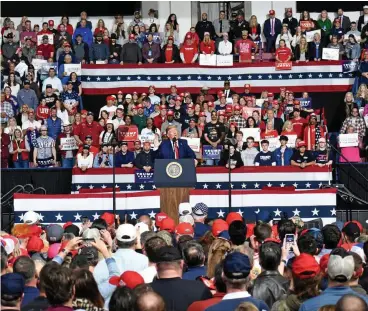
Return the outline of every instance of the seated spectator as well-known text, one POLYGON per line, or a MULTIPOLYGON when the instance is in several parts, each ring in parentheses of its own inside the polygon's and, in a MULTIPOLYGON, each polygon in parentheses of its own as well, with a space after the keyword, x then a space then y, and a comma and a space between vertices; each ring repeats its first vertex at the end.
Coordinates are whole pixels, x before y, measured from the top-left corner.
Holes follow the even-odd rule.
POLYGON ((17 97, 18 93, 20 90, 20 85, 16 80, 15 74, 13 73, 9 73, 8 80, 5 82, 3 87, 9 87, 11 90, 12 97, 13 96, 17 97))
POLYGON ((304 36, 300 38, 299 44, 296 45, 295 50, 295 60, 298 64, 299 61, 303 61, 308 62, 309 60, 309 46, 307 41, 305 37, 304 36))
POLYGON ((257 54, 258 49, 257 45, 251 40, 249 39, 248 34, 248 30, 243 30, 242 33, 242 39, 237 41, 234 48, 235 54, 239 54, 239 62, 251 62, 252 60, 252 55, 253 57, 256 52, 257 54), (253 51, 254 48, 254 53, 253 51))
POLYGON ((141 65, 142 63, 142 54, 141 50, 136 41, 134 34, 130 34, 129 37, 129 42, 125 43, 122 48, 121 50, 120 59, 120 64, 122 65, 125 63, 129 63, 141 65))
POLYGON ((222 301, 206 309, 208 311, 235 310, 240 303, 248 302, 253 304, 258 310, 269 310, 267 304, 263 301, 251 296, 247 289, 249 286, 249 277, 251 270, 251 265, 249 257, 239 252, 233 252, 225 256, 223 268, 223 278, 226 285, 226 294, 222 300, 222 301))
POLYGON ((249 24, 249 30, 248 28, 249 37, 259 46, 261 42, 261 25, 258 23, 257 18, 254 14, 250 17, 249 24))
POLYGON ((109 55, 109 51, 108 47, 103 41, 103 34, 101 33, 97 33, 95 38, 95 42, 94 42, 90 45, 89 54, 89 60, 92 65, 98 61, 102 61, 105 63, 109 62, 108 61, 109 55))
POLYGON ((117 139, 116 136, 114 129, 114 125, 113 121, 109 120, 108 120, 105 126, 105 130, 100 134, 99 141, 100 145, 105 144, 106 144, 110 145, 113 141, 117 139))
POLYGON ((113 167, 113 154, 109 153, 108 150, 109 145, 107 144, 101 144, 100 148, 100 152, 96 155, 95 156, 93 163, 93 167, 96 168, 102 168, 113 167))
POLYGON ((42 38, 42 44, 37 47, 37 52, 39 52, 40 51, 43 58, 47 60, 54 57, 54 54, 55 50, 53 45, 51 44, 49 44, 49 40, 48 35, 44 35, 42 38))
POLYGON ((35 58, 36 54, 36 48, 34 44, 31 39, 31 38, 26 37, 25 42, 23 45, 22 50, 22 55, 27 58, 28 62, 31 63, 33 58, 35 58))
POLYGON ((345 54, 344 48, 341 43, 339 43, 337 35, 332 35, 331 37, 331 41, 327 46, 327 48, 338 49, 339 51, 339 58, 341 61, 343 54, 344 56, 344 52, 345 54))
POLYGON ((281 133, 281 135, 297 135, 296 130, 295 132, 293 128, 293 124, 290 120, 286 120, 284 124, 282 129, 284 130, 281 133))
POLYGON ((194 40, 193 34, 189 32, 185 35, 185 39, 180 49, 180 57, 183 63, 186 64, 191 64, 195 63, 198 57, 198 45, 194 40))
POLYGON ((267 140, 262 140, 261 143, 261 149, 260 151, 256 156, 254 160, 255 167, 256 166, 276 166, 276 160, 273 152, 269 151, 269 141, 267 140))
POLYGON ((349 35, 354 35, 355 39, 357 39, 359 42, 357 43, 360 43, 361 40, 358 40, 358 37, 361 37, 361 32, 357 30, 357 25, 355 21, 352 21, 350 25, 350 30, 347 32, 346 33, 344 37, 344 42, 346 42, 349 40, 345 38, 351 36, 349 35))
POLYGON ((215 53, 215 45, 213 40, 211 40, 210 33, 205 31, 203 41, 201 41, 200 46, 200 52, 203 54, 211 54, 211 55, 215 53))
POLYGON ((61 19, 61 21, 57 29, 59 32, 60 34, 62 27, 61 29, 61 25, 63 25, 67 33, 71 36, 73 35, 73 31, 74 31, 73 27, 69 22, 69 17, 67 16, 62 16, 61 19))
POLYGON ((177 31, 173 29, 173 25, 170 23, 166 23, 164 32, 161 40, 162 44, 162 46, 166 45, 168 43, 169 37, 172 37, 173 39, 173 44, 178 47, 180 47, 180 41, 179 36, 177 31))
POLYGON ((244 164, 242 160, 240 152, 236 150, 234 145, 230 144, 227 145, 228 149, 229 150, 224 150, 221 155, 221 158, 219 164, 221 166, 225 166, 226 168, 230 168, 231 170, 239 167, 244 166, 244 164))
POLYGON ((265 131, 262 131, 261 134, 261 139, 276 138, 279 136, 278 131, 274 129, 273 124, 272 122, 267 122, 265 131))
POLYGON ((71 45, 67 42, 64 42, 62 45, 62 49, 64 50, 60 53, 58 59, 57 57, 59 69, 60 72, 60 69, 61 65, 65 63, 65 57, 66 55, 70 55, 71 57, 71 63, 76 63, 76 59, 74 55, 74 54, 71 49, 71 45))
POLYGON ((86 171, 88 168, 92 168, 93 166, 94 155, 88 150, 90 150, 90 146, 88 145, 83 145, 82 152, 77 154, 76 162, 75 167, 79 167, 82 171, 86 171))
POLYGON ((150 172, 154 167, 154 163, 156 155, 156 153, 152 150, 151 149, 151 142, 147 141, 143 142, 143 147, 142 151, 137 154, 135 159, 134 160, 134 166, 138 168, 138 169, 142 169, 146 171, 146 172, 150 172))
POLYGON ((258 149, 254 147, 254 138, 252 137, 248 137, 246 141, 247 148, 241 151, 241 156, 244 166, 254 166, 254 162, 255 158, 258 153, 258 149))
POLYGON ((303 169, 308 166, 315 165, 315 159, 311 151, 307 150, 306 149, 307 145, 304 141, 300 141, 297 145, 298 151, 295 152, 291 158, 291 165, 293 166, 297 166, 303 169))
POLYGON ((290 48, 286 46, 286 43, 284 39, 281 39, 279 42, 279 47, 276 49, 275 56, 277 62, 287 62, 291 59, 292 53, 290 48))
POLYGON ((159 34, 157 25, 154 23, 152 23, 149 27, 149 28, 148 32, 152 34, 153 38, 153 43, 155 43, 159 45, 161 45, 161 39, 160 34, 159 34))
POLYGON ((279 139, 280 141, 280 147, 276 148, 274 152, 274 154, 276 161, 276 166, 289 166, 291 163, 291 158, 293 154, 293 150, 287 146, 288 138, 288 137, 283 134, 282 133, 279 139))
POLYGON ((23 28, 20 32, 20 42, 22 46, 26 41, 27 38, 29 38, 34 46, 37 42, 37 39, 36 32, 32 31, 31 21, 27 19, 25 22, 25 26, 21 28, 23 28))
POLYGON ((318 141, 318 146, 316 151, 314 152, 314 156, 316 160, 316 165, 320 167, 327 166, 329 166, 333 164, 333 155, 332 153, 326 145, 326 140, 324 137, 320 137, 318 141))
POLYGON ((277 36, 275 46, 276 44, 276 49, 280 47, 280 45, 279 43, 282 38, 285 42, 285 46, 290 49, 291 49, 292 36, 288 28, 288 26, 284 25, 283 24, 281 31, 281 33, 277 36))
POLYGON ((324 47, 322 42, 321 41, 321 36, 317 33, 315 33, 313 39, 313 41, 309 43, 309 53, 308 51, 310 61, 321 61, 322 57, 323 47, 324 47))
POLYGON ((354 294, 363 299, 366 303, 368 299, 364 296, 354 292, 348 285, 354 273, 354 257, 342 248, 336 248, 331 253, 329 258, 327 271, 328 275, 328 288, 322 292, 319 296, 306 300, 299 308, 300 311, 317 310, 321 307, 330 304, 335 305, 340 298, 348 294, 354 294))
MULTIPOLYGON (((91 45, 93 41, 93 35, 91 30, 92 26, 91 27, 87 26, 87 22, 85 19, 82 19, 79 23, 78 21, 77 27, 73 35, 73 41, 75 45, 77 36, 81 36, 83 40, 83 42, 87 43, 88 46, 92 46, 91 45)), ((91 26, 91 22, 88 21, 88 22, 91 26)))
POLYGON ((173 37, 168 37, 167 42, 167 44, 163 46, 162 52, 161 57, 162 55, 162 62, 170 64, 171 63, 179 63, 180 61, 180 53, 178 47, 174 44, 174 40, 173 37))
POLYGON ((129 168, 133 167, 134 159, 134 153, 128 150, 128 144, 127 142, 123 142, 120 144, 121 150, 121 152, 116 153, 115 158, 115 167, 124 167, 129 168))
POLYGON ((231 55, 232 53, 232 48, 233 46, 231 41, 229 41, 229 36, 227 32, 223 33, 222 34, 222 38, 223 40, 219 42, 218 47, 218 54, 223 55, 231 55))
POLYGON ((360 45, 353 34, 350 34, 348 37, 348 41, 345 46, 345 50, 346 58, 350 60, 358 61, 360 57, 361 53, 361 50, 360 45))

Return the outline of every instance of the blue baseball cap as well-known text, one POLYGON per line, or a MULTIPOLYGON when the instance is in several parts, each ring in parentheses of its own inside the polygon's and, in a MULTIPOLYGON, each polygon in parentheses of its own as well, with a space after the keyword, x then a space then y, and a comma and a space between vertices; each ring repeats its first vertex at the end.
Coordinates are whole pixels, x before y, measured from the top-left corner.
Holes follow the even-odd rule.
POLYGON ((228 241, 230 241, 230 236, 228 231, 226 230, 224 231, 222 231, 218 236, 218 238, 224 239, 228 241))
POLYGON ((197 203, 192 209, 192 213, 197 216, 207 216, 208 214, 208 206, 205 204, 201 202, 199 203, 197 203))
POLYGON ((250 262, 249 257, 239 252, 235 252, 228 254, 225 258, 224 262, 223 271, 225 276, 230 279, 243 279, 247 277, 250 273, 252 267, 251 266, 250 262))
POLYGON ((9 273, 1 276, 1 295, 2 299, 4 299, 3 295, 16 296, 20 296, 24 293, 25 281, 24 276, 19 273, 9 273))

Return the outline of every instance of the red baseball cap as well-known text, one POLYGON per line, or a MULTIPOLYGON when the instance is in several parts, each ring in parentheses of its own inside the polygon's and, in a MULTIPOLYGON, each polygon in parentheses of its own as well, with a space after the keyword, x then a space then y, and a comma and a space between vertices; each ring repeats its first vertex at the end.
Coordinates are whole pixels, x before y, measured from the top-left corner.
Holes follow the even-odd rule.
POLYGON ((161 212, 157 214, 156 213, 155 220, 156 227, 161 227, 162 221, 167 218, 168 218, 168 215, 166 213, 162 212, 161 212))
POLYGON ((208 107, 214 107, 214 103, 210 101, 209 103, 208 101, 208 107))
POLYGON ((138 109, 143 109, 143 105, 141 104, 139 104, 135 107, 138 109))
POLYGON ((123 94, 122 90, 119 90, 117 94, 123 94))
POLYGON ((48 23, 49 26, 54 26, 54 20, 49 20, 48 23))
POLYGON ((226 105, 225 112, 228 113, 232 113, 232 107, 228 105, 227 107, 226 105))
POLYGON ((190 235, 194 234, 194 230, 191 224, 189 223, 183 223, 185 222, 178 224, 175 229, 175 234, 180 235, 190 235))
POLYGON ((112 225, 115 223, 115 218, 114 214, 108 212, 104 212, 100 217, 102 219, 106 221, 107 225, 111 226, 112 225))
POLYGON ((239 105, 235 105, 234 108, 234 110, 238 111, 242 110, 241 109, 239 105))
POLYGON ((65 229, 70 226, 74 224, 70 221, 69 221, 67 222, 63 225, 63 229, 65 229))
POLYGON ((278 105, 279 103, 279 101, 275 99, 275 100, 272 101, 272 105, 278 105))
POLYGON ((88 111, 84 109, 82 110, 81 111, 82 116, 83 114, 87 114, 88 112, 88 111))
POLYGON ((213 223, 212 228, 212 233, 214 237, 217 237, 221 232, 226 231, 227 231, 229 227, 228 223, 224 220, 220 219, 216 219, 213 223))
POLYGON ((160 107, 160 110, 164 110, 167 109, 166 105, 160 105, 159 109, 160 107))
POLYGON ((300 101, 298 100, 294 100, 293 103, 295 105, 300 105, 300 101))
POLYGON ((331 254, 327 254, 323 255, 320 259, 320 263, 319 263, 322 274, 325 276, 327 275, 327 271, 328 263, 330 255, 331 254))
POLYGON ((301 279, 307 279, 312 278, 318 275, 321 271, 320 265, 318 263, 315 258, 311 255, 306 253, 301 254, 295 258, 292 264, 292 273, 301 279))
POLYGON ((185 94, 183 93, 178 94, 183 98, 185 97, 185 94))
POLYGON ((250 89, 250 84, 246 84, 245 83, 244 88, 249 89, 250 89))
POLYGON ((363 228, 362 224, 358 221, 354 220, 346 222, 345 222, 343 227, 344 227, 350 223, 354 223, 358 226, 361 233, 363 232, 363 228))
POLYGON ((222 93, 218 96, 221 97, 226 97, 225 93, 222 93))
POLYGON ((206 116, 205 112, 200 112, 199 115, 199 117, 206 117, 206 116))
POLYGON ((225 111, 223 110, 219 110, 218 113, 219 116, 224 116, 225 115, 225 111))
POLYGON ((29 240, 28 239, 27 247, 26 247, 28 252, 41 252, 41 251, 44 247, 44 243, 42 239, 40 237, 36 236, 31 236, 29 240))
POLYGON ((155 89, 155 86, 154 85, 150 85, 148 88, 148 89, 153 88, 155 89))
POLYGON ((71 47, 69 43, 68 42, 64 42, 63 47, 71 47))
POLYGON ((165 230, 171 233, 173 233, 175 230, 175 222, 172 218, 168 217, 164 219, 163 219, 161 223, 160 230, 165 230))
POLYGON ((182 97, 178 96, 177 96, 175 100, 176 101, 182 101, 182 97))
POLYGON ((300 141, 299 143, 298 141, 297 147, 299 148, 303 146, 306 147, 307 146, 305 141, 300 141))
POLYGON ((173 36, 170 36, 169 35, 168 40, 172 40, 173 41, 174 40, 173 36))
POLYGON ((110 95, 106 97, 106 101, 110 101, 111 100, 112 101, 116 99, 112 96, 110 95))
POLYGON ((267 95, 267 97, 272 97, 275 95, 271 92, 268 92, 267 95))
POLYGON ((254 236, 254 232, 255 224, 253 223, 248 223, 250 224, 246 224, 247 228, 247 233, 246 238, 248 238, 252 236, 253 234, 254 236))
POLYGON ((109 283, 112 285, 119 286, 125 286, 131 289, 133 289, 137 286, 141 284, 144 284, 144 280, 142 276, 137 272, 133 271, 125 271, 120 277, 118 276, 113 276, 109 279, 109 283))
POLYGON ((135 35, 134 34, 130 34, 129 37, 129 39, 135 39, 135 35))
POLYGON ((237 221, 238 220, 243 221, 243 219, 241 215, 237 212, 231 212, 227 215, 226 219, 226 223, 230 226, 230 225, 233 221, 237 221))
POLYGON ((270 10, 269 13, 269 15, 275 15, 275 11, 274 10, 270 10))
POLYGON ((167 113, 168 116, 174 116, 174 112, 171 110, 170 109, 167 113))
POLYGON ((193 38, 192 33, 188 32, 187 31, 185 38, 188 39, 192 39, 193 38))

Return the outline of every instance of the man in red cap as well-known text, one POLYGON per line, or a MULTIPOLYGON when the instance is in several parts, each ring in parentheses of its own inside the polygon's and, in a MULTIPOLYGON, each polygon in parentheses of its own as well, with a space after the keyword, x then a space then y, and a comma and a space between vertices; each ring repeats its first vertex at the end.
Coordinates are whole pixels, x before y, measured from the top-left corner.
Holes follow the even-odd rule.
POLYGON ((154 117, 153 122, 155 127, 161 130, 162 125, 166 120, 167 109, 166 105, 160 105, 159 110, 160 108, 160 114, 158 116, 154 117))
POLYGON ((182 61, 186 64, 190 64, 194 63, 197 59, 198 55, 198 47, 195 43, 193 39, 193 35, 189 32, 185 35, 185 40, 180 49, 180 56, 182 61))
POLYGON ((298 23, 297 19, 293 17, 292 8, 286 8, 285 11, 285 17, 282 22, 282 24, 287 24, 289 29, 292 36, 294 36, 296 31, 296 27, 298 27, 298 23))
POLYGON ((165 136, 166 134, 166 129, 170 126, 175 126, 177 129, 179 137, 181 136, 182 130, 182 124, 174 120, 174 112, 171 110, 169 110, 166 115, 167 115, 166 121, 162 123, 161 130, 162 135, 165 136))
POLYGON ((107 111, 107 112, 109 115, 109 119, 112 119, 115 114, 117 108, 114 104, 113 106, 114 100, 114 96, 113 98, 110 94, 106 99, 106 105, 101 108, 99 114, 99 118, 101 118, 101 115, 102 111, 107 111))
POLYGON ((49 30, 48 25, 48 23, 47 22, 43 22, 42 24, 42 28, 41 31, 38 32, 37 35, 54 34, 49 30))
POLYGON ((241 97, 251 96, 254 95, 250 93, 251 88, 250 84, 245 84, 244 87, 244 93, 241 94, 241 97))
POLYGON ((42 36, 42 44, 40 44, 37 48, 37 52, 40 51, 42 52, 42 55, 44 59, 48 60, 49 58, 53 58, 54 54, 54 46, 51 44, 49 44, 49 38, 47 34, 46 34, 42 36))
POLYGON ((75 63, 76 61, 75 57, 71 49, 71 46, 68 41, 67 43, 66 40, 63 44, 63 50, 65 50, 61 53, 60 54, 58 60, 58 65, 60 69, 61 64, 63 64, 65 63, 64 59, 66 55, 70 55, 72 58, 72 63, 75 63))
POLYGON ((230 125, 231 123, 235 123, 239 131, 242 128, 246 128, 246 121, 241 115, 241 108, 239 105, 235 105, 234 108, 234 115, 230 117, 229 121, 230 125))
POLYGON ((198 120, 198 116, 194 113, 194 106, 193 104, 189 104, 187 107, 187 110, 185 115, 184 113, 181 119, 183 121, 179 122, 182 124, 182 131, 188 128, 190 120, 194 119, 197 124, 198 120))
POLYGON ((129 38, 129 42, 125 43, 122 47, 120 57, 120 64, 122 65, 125 63, 132 64, 136 64, 141 65, 142 63, 142 54, 141 50, 136 41, 135 35, 130 33, 129 38))
POLYGON ((85 140, 86 136, 92 136, 93 144, 93 146, 98 147, 99 147, 99 136, 103 129, 99 123, 95 121, 94 120, 94 116, 92 112, 87 112, 86 122, 79 124, 76 128, 74 132, 74 136, 77 141, 78 145, 83 145, 83 141, 85 140))
POLYGON ((280 20, 275 17, 275 11, 270 9, 269 14, 269 19, 267 19, 264 23, 263 33, 266 39, 266 53, 270 53, 275 50, 275 44, 277 36, 281 33, 282 25, 280 20))
POLYGON ((49 20, 48 23, 48 30, 55 35, 53 36, 56 37, 54 36, 58 33, 57 29, 54 28, 54 20, 49 20))
POLYGON ((297 149, 298 149, 293 155, 291 158, 291 165, 294 166, 300 167, 302 169, 309 166, 315 165, 315 159, 311 151, 306 150, 307 145, 305 141, 300 141, 297 145, 297 149))

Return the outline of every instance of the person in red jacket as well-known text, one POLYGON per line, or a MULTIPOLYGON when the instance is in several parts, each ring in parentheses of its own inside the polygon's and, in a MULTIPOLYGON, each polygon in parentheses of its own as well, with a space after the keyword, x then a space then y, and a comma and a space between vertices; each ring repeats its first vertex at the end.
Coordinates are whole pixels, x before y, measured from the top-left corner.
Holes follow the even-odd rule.
POLYGON ((316 150, 316 145, 318 142, 319 138, 325 137, 325 132, 324 128, 317 123, 317 118, 316 116, 313 112, 309 117, 309 125, 305 127, 304 132, 304 141, 306 142, 307 146, 307 150, 312 150, 312 151, 316 150))
POLYGON ((15 129, 14 133, 14 137, 10 145, 9 152, 12 156, 13 163, 15 168, 29 168, 29 157, 30 147, 27 138, 24 138, 21 130, 19 129, 15 129))
POLYGON ((160 114, 158 116, 154 117, 153 121, 154 125, 156 128, 161 129, 163 122, 167 121, 166 120, 166 117, 167 109, 166 105, 160 105, 160 114))
POLYGON ((285 43, 285 40, 281 39, 279 42, 279 48, 277 48, 275 55, 277 63, 278 62, 286 62, 290 60, 292 55, 291 49, 287 47, 285 43))
POLYGON ((3 132, 3 128, 1 127, 0 126, 1 144, 1 168, 8 168, 9 149, 9 144, 11 143, 9 135, 3 132))
POLYGON ((293 117, 291 120, 291 121, 293 125, 293 129, 296 133, 298 138, 305 140, 304 137, 304 129, 305 127, 308 123, 308 121, 300 116, 300 110, 296 108, 294 108, 293 113, 293 117))
POLYGON ((279 135, 277 130, 275 130, 272 122, 267 122, 265 131, 262 131, 260 137, 261 135, 261 139, 275 138, 279 137, 277 136, 279 135))
POLYGON ((54 34, 52 33, 54 32, 50 31, 49 26, 47 22, 45 22, 42 24, 42 28, 41 31, 38 32, 37 35, 41 35, 54 34))
POLYGON ((194 63, 197 59, 198 55, 198 47, 194 40, 193 41, 193 37, 192 33, 188 32, 185 37, 185 40, 180 49, 180 56, 184 64, 190 64, 194 63))
POLYGON ((47 35, 44 35, 42 38, 43 43, 37 47, 37 53, 41 52, 44 59, 48 60, 49 58, 53 58, 54 54, 54 46, 51 44, 49 44, 49 39, 47 35))
POLYGON ((215 45, 213 40, 211 40, 209 31, 204 33, 204 38, 200 45, 200 52, 204 54, 211 54, 211 55, 215 53, 215 45))
POLYGON ((80 123, 76 128, 74 134, 74 136, 77 141, 78 145, 83 145, 83 140, 84 142, 87 136, 91 136, 91 137, 93 141, 93 146, 99 148, 99 136, 100 134, 103 130, 103 128, 98 122, 94 121, 94 115, 91 111, 87 113, 86 122, 84 123, 80 123))
POLYGON ((43 125, 45 121, 49 116, 50 114, 50 109, 47 105, 46 100, 45 98, 42 98, 41 101, 36 110, 36 118, 37 120, 42 122, 43 125))
POLYGON ((239 62, 251 62, 252 60, 252 55, 257 52, 258 48, 256 44, 248 37, 248 31, 243 29, 242 34, 242 40, 238 40, 235 45, 235 53, 240 55, 239 56, 239 62), (252 54, 252 49, 256 50, 252 54))
POLYGON ((60 25, 58 27, 57 29, 60 33, 60 26, 62 23, 65 26, 66 32, 70 34, 72 36, 74 31, 73 26, 69 23, 69 19, 68 16, 62 16, 60 25))

